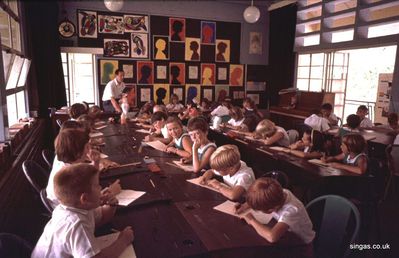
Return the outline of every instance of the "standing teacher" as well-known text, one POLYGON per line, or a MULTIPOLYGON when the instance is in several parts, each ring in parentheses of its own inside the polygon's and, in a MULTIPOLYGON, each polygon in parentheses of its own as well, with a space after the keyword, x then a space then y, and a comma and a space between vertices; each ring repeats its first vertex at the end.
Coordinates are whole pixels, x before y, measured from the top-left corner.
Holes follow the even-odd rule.
POLYGON ((117 69, 115 72, 115 78, 109 82, 108 83, 105 88, 102 96, 103 108, 105 112, 116 112, 121 113, 122 111, 120 106, 118 102, 119 100, 122 96, 123 89, 125 88, 125 85, 123 81, 124 77, 124 71, 121 69, 117 69))

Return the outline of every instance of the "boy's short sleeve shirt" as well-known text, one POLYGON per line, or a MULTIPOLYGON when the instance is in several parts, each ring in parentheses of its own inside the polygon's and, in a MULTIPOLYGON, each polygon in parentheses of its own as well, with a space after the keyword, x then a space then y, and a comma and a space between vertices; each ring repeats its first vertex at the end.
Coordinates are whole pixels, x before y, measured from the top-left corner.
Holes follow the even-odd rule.
MULTIPOLYGON (((254 172, 253 172, 252 168, 248 167, 245 162, 241 161, 240 160, 241 165, 239 170, 232 176, 229 175, 223 176, 223 180, 228 186, 232 187, 237 186, 242 186, 246 191, 255 180, 254 172)), ((217 175, 221 175, 219 172, 215 171, 213 172, 217 175)))

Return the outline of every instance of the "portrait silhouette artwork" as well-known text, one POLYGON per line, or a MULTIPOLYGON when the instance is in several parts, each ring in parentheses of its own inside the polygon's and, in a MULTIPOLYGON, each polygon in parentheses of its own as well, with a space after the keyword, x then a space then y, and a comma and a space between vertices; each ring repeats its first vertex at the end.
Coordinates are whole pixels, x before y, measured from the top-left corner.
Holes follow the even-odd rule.
POLYGON ((206 67, 203 69, 202 76, 202 85, 213 85, 213 78, 212 80, 213 75, 213 71, 210 67, 206 67))
POLYGON ((179 77, 180 73, 180 68, 178 66, 174 65, 172 65, 170 69, 171 69, 171 84, 181 84, 181 80, 180 82, 178 78, 179 77))
POLYGON ((155 45, 155 59, 160 60, 164 60, 168 59, 168 54, 166 49, 167 45, 167 41, 166 43, 165 39, 160 38, 156 40, 155 45))
POLYGON ((171 34, 171 41, 183 41, 184 39, 184 35, 183 30, 184 28, 184 24, 182 20, 174 20, 172 21, 171 34))
POLYGON ((141 76, 139 80, 139 83, 144 84, 149 84, 150 82, 149 80, 152 72, 152 68, 151 67, 147 65, 143 65, 141 68, 141 76))
POLYGON ((216 24, 212 22, 204 22, 200 25, 202 26, 201 37, 201 42, 205 44, 215 44, 215 35, 216 24))
POLYGON ((158 105, 165 105, 164 100, 166 96, 167 90, 164 88, 158 88, 156 91, 156 98, 157 96, 156 103, 158 105))
POLYGON ((190 86, 187 90, 187 96, 186 103, 189 103, 198 96, 198 91, 196 87, 192 86, 190 86))
POLYGON ((194 41, 191 41, 190 44, 190 49, 192 52, 192 54, 190 60, 196 61, 201 59, 200 58, 200 57, 198 53, 199 46, 198 42, 194 41))
POLYGON ((216 61, 218 61, 225 62, 226 60, 225 56, 227 45, 225 42, 219 42, 219 44, 217 46, 217 50, 216 61))
POLYGON ((237 67, 233 69, 231 73, 230 80, 230 84, 233 85, 242 85, 242 81, 241 83, 242 78, 242 74, 243 72, 241 68, 237 67))

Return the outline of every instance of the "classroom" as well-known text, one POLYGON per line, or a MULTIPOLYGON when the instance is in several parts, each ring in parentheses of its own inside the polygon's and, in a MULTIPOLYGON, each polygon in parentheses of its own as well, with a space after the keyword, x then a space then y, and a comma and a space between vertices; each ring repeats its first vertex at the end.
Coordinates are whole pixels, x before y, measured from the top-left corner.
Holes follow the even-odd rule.
POLYGON ((48 1, 0 0, 0 7, 0 257, 152 257, 367 257, 399 257, 399 224, 394 222, 399 214, 399 1, 391 0, 144 0, 48 1))

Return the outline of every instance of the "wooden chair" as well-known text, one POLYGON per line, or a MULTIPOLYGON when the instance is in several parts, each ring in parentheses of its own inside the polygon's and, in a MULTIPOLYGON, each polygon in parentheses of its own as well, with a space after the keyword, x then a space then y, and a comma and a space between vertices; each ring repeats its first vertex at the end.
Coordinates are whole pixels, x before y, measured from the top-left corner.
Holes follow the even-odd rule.
POLYGON ((333 257, 347 257, 350 251, 349 247, 351 243, 355 243, 358 236, 360 225, 360 217, 358 209, 348 200, 342 197, 335 195, 327 195, 316 198, 307 204, 306 208, 313 223, 313 227, 316 232, 316 236, 314 242, 315 257, 322 257, 326 258, 333 257))
POLYGON ((25 176, 28 181, 38 194, 40 194, 41 189, 47 188, 46 187, 48 182, 49 174, 49 173, 33 160, 25 160, 22 165, 25 176))

